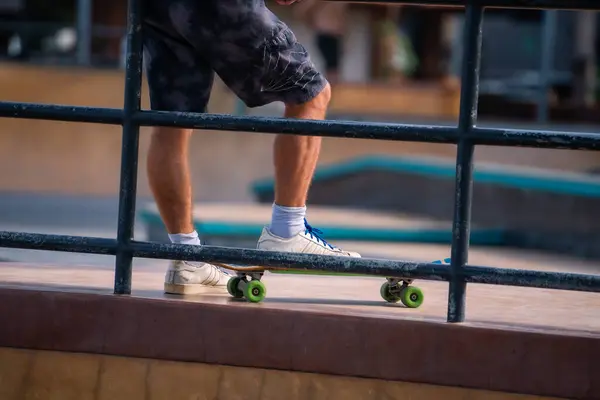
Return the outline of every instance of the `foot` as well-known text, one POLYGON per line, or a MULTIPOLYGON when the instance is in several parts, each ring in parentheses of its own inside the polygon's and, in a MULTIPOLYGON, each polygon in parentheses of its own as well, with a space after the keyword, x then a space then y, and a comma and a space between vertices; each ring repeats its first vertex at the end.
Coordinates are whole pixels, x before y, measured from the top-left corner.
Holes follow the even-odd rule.
POLYGON ((228 280, 232 276, 220 268, 211 264, 183 261, 172 261, 166 274, 165 278, 164 289, 165 293, 185 295, 192 294, 197 294, 203 292, 205 288, 209 287, 226 288, 228 280))
POLYGON ((325 255, 342 256, 360 258, 360 253, 345 251, 330 244, 321 237, 322 232, 310 226, 305 219, 305 230, 290 238, 282 238, 272 234, 267 226, 264 228, 258 242, 257 248, 261 250, 288 252, 316 254, 325 255))

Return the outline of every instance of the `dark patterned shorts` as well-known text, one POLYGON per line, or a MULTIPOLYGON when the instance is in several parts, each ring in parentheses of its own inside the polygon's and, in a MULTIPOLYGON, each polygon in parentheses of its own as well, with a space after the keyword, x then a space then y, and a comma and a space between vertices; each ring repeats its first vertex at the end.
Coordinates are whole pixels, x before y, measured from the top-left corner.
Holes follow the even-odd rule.
POLYGON ((265 5, 263 0, 146 0, 144 4, 143 28, 145 65, 150 92, 151 108, 157 110, 204 112, 208 102, 215 72, 234 93, 250 107, 255 107, 278 101, 288 104, 299 104, 309 101, 322 91, 327 82, 316 69, 307 52, 286 24, 278 19, 265 5))

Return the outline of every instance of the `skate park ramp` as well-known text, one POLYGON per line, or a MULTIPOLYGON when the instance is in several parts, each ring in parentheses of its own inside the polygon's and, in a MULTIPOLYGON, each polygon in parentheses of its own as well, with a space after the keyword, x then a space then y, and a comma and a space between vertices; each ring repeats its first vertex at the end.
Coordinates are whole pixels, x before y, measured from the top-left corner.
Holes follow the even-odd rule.
MULTIPOLYGON (((0 396, 1 400, 42 399, 126 399, 307 399, 436 399, 599 399, 600 320, 596 314, 600 306, 599 294, 470 284, 467 295, 467 321, 459 324, 445 323, 448 292, 446 282, 415 281, 425 294, 425 302, 418 310, 384 302, 379 295, 382 278, 267 274, 264 279, 268 293, 264 303, 254 304, 234 300, 223 291, 209 289, 196 296, 173 296, 161 294, 165 264, 135 259, 132 296, 113 296, 113 266, 15 263, 0 264, 0 396)), ((597 273, 596 264, 566 257, 554 257, 514 250, 474 248, 471 254, 473 264, 559 272, 569 265, 575 273, 597 273)), ((449 253, 448 245, 431 245, 340 242, 343 247, 388 258, 419 259, 440 258, 449 253)))
MULTIPOLYGON (((321 206, 311 207, 307 216, 308 220, 324 233, 328 240, 339 241, 337 240, 375 242, 400 242, 451 243, 451 221, 438 221, 430 218, 381 212, 374 210, 360 210, 321 206)), ((202 233, 203 240, 206 244, 237 247, 254 247, 263 229, 265 222, 270 220, 271 212, 271 204, 223 203, 197 203, 194 207, 194 222, 197 230, 202 233)), ((156 205, 151 204, 143 207, 139 213, 139 219, 146 226, 148 240, 158 242, 170 242, 156 205)), ((483 229, 473 226, 471 232, 471 243, 481 245, 500 245, 504 243, 503 230, 483 229)))
MULTIPOLYGON (((492 231, 502 235, 503 245, 517 247, 548 250, 567 253, 583 257, 600 258, 600 232, 595 222, 600 218, 600 179, 599 175, 528 167, 519 167, 480 162, 475 165, 472 219, 474 226, 486 232, 492 231)), ((393 157, 367 156, 318 168, 311 189, 311 204, 333 207, 342 207, 372 211, 409 215, 414 218, 425 218, 435 221, 451 221, 453 216, 456 167, 454 161, 442 158, 421 156, 417 157, 403 156, 393 157)), ((258 202, 269 204, 273 201, 274 183, 272 178, 256 181, 251 187, 258 202)))

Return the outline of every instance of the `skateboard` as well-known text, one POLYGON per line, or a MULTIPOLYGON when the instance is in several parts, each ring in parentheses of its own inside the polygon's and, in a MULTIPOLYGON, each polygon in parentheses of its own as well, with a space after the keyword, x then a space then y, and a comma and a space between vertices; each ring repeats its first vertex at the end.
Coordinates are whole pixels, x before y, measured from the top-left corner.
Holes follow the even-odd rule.
MULTIPOLYGON (((256 303, 263 301, 266 296, 266 286, 261 280, 266 270, 275 273, 305 274, 314 275, 328 275, 361 276, 361 274, 343 273, 338 273, 323 271, 311 271, 301 270, 284 267, 247 266, 217 263, 213 264, 225 269, 231 270, 236 272, 236 276, 231 277, 228 282, 227 287, 228 293, 233 297, 237 299, 245 299, 251 302, 256 303)), ((424 299, 424 295, 421 289, 412 285, 413 279, 408 279, 400 277, 387 277, 380 289, 380 295, 387 303, 395 303, 400 302, 405 306, 409 308, 416 308, 420 307, 424 299)), ((450 257, 432 262, 435 264, 450 264, 450 257)))

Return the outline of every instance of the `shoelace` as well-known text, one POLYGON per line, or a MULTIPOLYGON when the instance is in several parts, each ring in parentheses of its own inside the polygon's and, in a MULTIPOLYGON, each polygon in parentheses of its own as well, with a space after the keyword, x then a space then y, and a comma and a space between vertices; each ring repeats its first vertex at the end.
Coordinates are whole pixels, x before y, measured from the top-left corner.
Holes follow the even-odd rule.
POLYGON ((308 223, 306 219, 304 219, 305 229, 305 234, 309 235, 312 238, 333 250, 336 248, 330 244, 321 236, 319 235, 323 235, 323 232, 318 229, 314 228, 309 224, 308 223))

